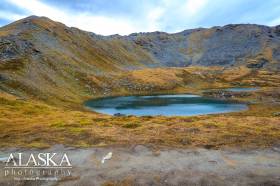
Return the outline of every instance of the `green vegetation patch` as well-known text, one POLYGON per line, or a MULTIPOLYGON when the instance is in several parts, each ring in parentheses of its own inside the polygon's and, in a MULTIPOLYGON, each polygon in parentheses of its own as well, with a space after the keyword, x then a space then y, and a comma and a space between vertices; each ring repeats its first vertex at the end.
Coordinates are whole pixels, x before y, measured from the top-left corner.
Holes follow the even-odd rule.
POLYGON ((140 127, 141 125, 137 123, 129 123, 121 126, 124 128, 134 129, 140 127))

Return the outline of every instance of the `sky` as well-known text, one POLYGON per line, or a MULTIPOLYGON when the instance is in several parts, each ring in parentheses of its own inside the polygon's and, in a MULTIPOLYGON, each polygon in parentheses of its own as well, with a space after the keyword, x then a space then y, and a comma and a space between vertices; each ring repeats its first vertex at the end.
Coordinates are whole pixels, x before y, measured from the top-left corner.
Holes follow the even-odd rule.
POLYGON ((273 26, 280 24, 280 0, 0 0, 0 27, 17 20, 31 15, 44 16, 56 21, 62 22, 68 26, 75 27, 98 34, 105 35, 117 34, 124 35, 137 32, 143 32, 162 31, 170 33, 178 32, 187 29, 202 27, 222 26, 228 24, 248 23, 255 24, 259 24, 273 26))

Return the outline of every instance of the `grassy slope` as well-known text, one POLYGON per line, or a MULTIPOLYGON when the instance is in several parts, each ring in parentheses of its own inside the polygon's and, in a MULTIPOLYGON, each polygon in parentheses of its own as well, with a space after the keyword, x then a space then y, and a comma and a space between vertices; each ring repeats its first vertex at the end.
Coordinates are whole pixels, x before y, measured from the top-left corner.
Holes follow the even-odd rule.
POLYGON ((1 96, 0 129, 1 147, 46 147, 56 144, 63 144, 71 146, 80 146, 84 147, 117 144, 147 144, 184 147, 195 146, 210 148, 218 148, 227 146, 250 147, 266 147, 274 144, 278 144, 280 139, 280 133, 279 116, 273 116, 280 109, 279 105, 252 105, 249 111, 242 113, 226 114, 202 116, 190 117, 140 117, 129 116, 125 117, 112 117, 88 112, 68 110, 47 105, 42 103, 17 100, 13 97, 2 94, 1 96))
POLYGON ((0 77, 3 77, 0 86, 1 89, 14 94, 29 98, 43 100, 52 104, 70 103, 77 103, 86 97, 104 90, 102 85, 95 85, 103 81, 95 80, 98 82, 92 81, 92 77, 110 73, 119 73, 130 68, 142 68, 148 65, 157 64, 154 60, 140 48, 132 44, 125 45, 118 40, 109 42, 105 39, 104 40, 96 39, 97 36, 91 36, 91 34, 74 28, 70 28, 60 23, 54 22, 46 18, 27 18, 1 28, 0 33, 1 39, 9 41, 12 44, 1 44, 0 49, 4 48, 1 52, 5 52, 5 47, 9 50, 7 54, 13 52, 17 54, 5 60, 0 60, 0 77), (131 51, 128 54, 127 50, 131 51))
MULTIPOLYGON (((178 68, 149 70, 139 70, 113 75, 111 80, 103 81, 112 83, 107 86, 112 91, 106 95, 102 94, 98 96, 133 94, 139 93, 139 89, 143 88, 142 93, 187 92, 192 92, 202 94, 201 90, 205 88, 213 88, 228 87, 234 84, 262 86, 265 88, 255 93, 243 94, 236 93, 234 99, 246 101, 253 101, 257 104, 252 104, 249 111, 237 113, 188 117, 137 117, 133 116, 121 117, 115 117, 74 109, 68 109, 64 107, 51 106, 40 101, 22 100, 5 93, 1 93, 0 138, 0 146, 5 147, 13 146, 32 147, 45 147, 59 143, 74 146, 79 146, 83 147, 118 144, 146 144, 184 147, 197 146, 209 148, 219 148, 229 146, 248 147, 265 147, 280 143, 280 120, 276 113, 280 111, 280 106, 274 101, 279 101, 279 75, 261 71, 253 72, 245 68, 238 68, 234 70, 224 70, 218 67, 211 68, 201 67, 190 67, 185 69, 178 68), (113 82, 121 82, 125 79, 133 85, 140 85, 131 89, 113 82), (215 82, 209 81, 209 77, 215 78, 215 82), (122 93, 119 86, 123 86, 122 93), (145 86, 152 89, 145 90, 145 86)), ((103 78, 95 77, 95 81, 103 78)))
MULTIPOLYGON (((156 145, 179 146, 201 146, 218 148, 224 146, 268 146, 279 142, 280 137, 279 118, 275 113, 279 112, 279 99, 280 75, 276 72, 261 70, 254 70, 243 67, 238 67, 227 69, 220 67, 157 68, 151 69, 144 67, 157 64, 157 62, 141 48, 133 44, 129 44, 117 39, 110 41, 96 39, 85 32, 72 28, 68 28, 61 24, 53 22, 46 18, 40 19, 25 19, 0 29, 0 37, 15 42, 12 46, 19 52, 16 56, 0 62, 0 122, 0 147, 11 147, 17 146, 28 147, 44 147, 59 143, 75 146, 84 146, 133 143, 147 143, 156 145), (258 93, 240 94, 235 94, 233 98, 237 100, 255 102, 247 112, 193 117, 112 117, 86 111, 82 106, 83 101, 90 98, 115 95, 167 93, 185 92, 203 94, 202 90, 228 87, 232 86, 258 86, 263 87, 258 93), (139 69, 128 71, 126 69, 139 69), (25 44, 31 44, 25 48, 25 44)), ((210 95, 221 97, 220 93, 218 92, 210 95)))

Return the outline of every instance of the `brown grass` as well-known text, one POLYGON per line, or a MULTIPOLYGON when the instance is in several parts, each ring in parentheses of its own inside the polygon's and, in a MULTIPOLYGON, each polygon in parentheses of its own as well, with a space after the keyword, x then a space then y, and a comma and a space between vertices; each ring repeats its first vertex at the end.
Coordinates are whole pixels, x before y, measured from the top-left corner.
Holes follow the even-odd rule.
MULTIPOLYGON (((190 117, 137 117, 133 116, 119 117, 108 116, 87 111, 82 108, 82 101, 88 98, 93 93, 86 93, 73 83, 67 85, 68 89, 64 87, 50 87, 49 92, 51 96, 40 98, 45 92, 32 90, 38 98, 28 97, 24 100, 6 93, 0 93, 0 147, 46 147, 56 144, 84 147, 120 144, 152 144, 157 146, 190 147, 220 148, 229 146, 248 147, 266 147, 279 143, 280 137, 280 120, 276 113, 280 112, 280 107, 277 103, 280 99, 280 75, 262 70, 253 72, 245 67, 234 68, 230 70, 219 67, 190 67, 184 68, 149 69, 132 71, 119 74, 104 75, 81 78, 78 82, 95 86, 101 88, 96 90, 94 97, 99 97, 113 95, 146 94, 157 93, 174 93, 183 92, 202 94, 203 89, 220 88, 236 86, 259 86, 263 88, 258 91, 247 94, 234 94, 234 99, 240 101, 253 102, 257 104, 251 105, 249 111, 227 114, 210 115, 190 117), (107 94, 103 94, 102 90, 105 86, 111 91, 107 94), (61 95, 65 98, 54 104, 61 95), (118 84, 124 80, 128 85, 118 84)), ((25 87, 17 83, 14 89, 18 87, 25 87)))
POLYGON ((161 116, 153 117, 137 117, 133 116, 117 117, 108 116, 85 111, 77 111, 51 106, 41 102, 19 100, 15 97, 5 93, 1 93, 0 98, 0 147, 35 147, 39 148, 48 147, 55 144, 64 144, 70 146, 77 146, 82 147, 112 145, 117 144, 150 144, 158 146, 218 148, 225 147, 267 147, 279 143, 280 139, 280 118, 274 114, 280 111, 280 106, 276 104, 261 104, 251 105, 249 111, 229 114, 210 115, 190 117, 165 117, 161 116))

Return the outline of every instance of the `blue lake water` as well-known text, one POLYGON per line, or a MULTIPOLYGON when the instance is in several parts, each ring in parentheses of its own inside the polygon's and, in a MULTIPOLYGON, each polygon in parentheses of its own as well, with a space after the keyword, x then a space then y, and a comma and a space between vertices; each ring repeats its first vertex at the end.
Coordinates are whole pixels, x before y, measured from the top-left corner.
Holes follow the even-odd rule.
POLYGON ((246 92, 255 91, 259 89, 255 87, 246 88, 242 87, 239 87, 235 88, 231 88, 225 89, 223 90, 234 92, 246 92))
POLYGON ((118 113, 127 115, 146 116, 164 115, 165 116, 191 116, 196 115, 211 114, 233 112, 239 111, 248 109, 246 104, 239 104, 223 100, 202 97, 197 95, 181 94, 179 95, 166 95, 144 96, 136 96, 116 97, 112 97, 96 99, 90 100, 85 103, 85 106, 96 112, 112 115, 118 113))

